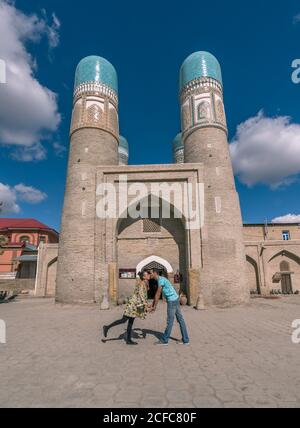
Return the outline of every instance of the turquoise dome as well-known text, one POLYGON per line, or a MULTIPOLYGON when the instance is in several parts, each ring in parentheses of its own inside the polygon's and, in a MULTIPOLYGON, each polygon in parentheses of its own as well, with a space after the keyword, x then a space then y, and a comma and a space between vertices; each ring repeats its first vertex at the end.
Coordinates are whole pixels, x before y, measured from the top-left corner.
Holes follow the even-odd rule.
POLYGON ((129 146, 127 140, 122 136, 120 136, 119 141, 119 147, 125 149, 128 153, 129 151, 129 146))
POLYGON ((176 151, 180 149, 183 149, 184 148, 184 144, 182 138, 182 133, 179 133, 175 138, 173 142, 173 150, 176 151))
POLYGON ((77 88, 80 84, 88 82, 97 82, 105 84, 117 93, 118 93, 118 80, 116 71, 112 64, 104 58, 97 56, 88 56, 80 61, 77 67, 75 75, 75 88, 77 88))
POLYGON ((196 78, 207 77, 213 78, 222 84, 222 74, 220 65, 217 59, 211 54, 207 52, 203 51, 199 51, 192 54, 188 57, 186 59, 183 63, 180 70, 180 90, 182 90, 185 85, 196 78))

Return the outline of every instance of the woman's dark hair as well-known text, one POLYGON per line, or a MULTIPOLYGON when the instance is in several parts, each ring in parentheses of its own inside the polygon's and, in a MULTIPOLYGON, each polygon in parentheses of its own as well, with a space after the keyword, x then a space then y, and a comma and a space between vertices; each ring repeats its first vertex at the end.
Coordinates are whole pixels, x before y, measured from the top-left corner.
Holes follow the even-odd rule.
POLYGON ((138 274, 139 277, 142 281, 143 279, 143 278, 145 271, 140 271, 138 274))

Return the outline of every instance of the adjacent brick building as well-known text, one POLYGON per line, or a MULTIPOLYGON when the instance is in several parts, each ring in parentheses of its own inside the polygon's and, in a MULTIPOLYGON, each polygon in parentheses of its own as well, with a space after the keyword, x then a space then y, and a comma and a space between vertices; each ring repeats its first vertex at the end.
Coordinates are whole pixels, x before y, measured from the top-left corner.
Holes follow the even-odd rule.
POLYGON ((34 219, 22 219, 0 218, 0 279, 9 276, 13 277, 17 276, 21 278, 34 278, 36 273, 37 253, 37 249, 41 242, 54 244, 58 242, 58 232, 44 224, 34 219))

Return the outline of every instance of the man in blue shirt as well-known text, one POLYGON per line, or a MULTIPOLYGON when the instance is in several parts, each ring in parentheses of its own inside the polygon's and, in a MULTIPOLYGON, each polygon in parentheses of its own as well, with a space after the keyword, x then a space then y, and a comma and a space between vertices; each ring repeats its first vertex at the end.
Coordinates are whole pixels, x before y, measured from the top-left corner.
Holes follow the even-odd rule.
POLYGON ((158 289, 154 299, 152 307, 152 311, 156 310, 157 305, 162 293, 165 298, 167 302, 167 326, 165 331, 161 339, 157 344, 163 345, 167 345, 170 337, 174 322, 175 317, 180 326, 182 337, 182 342, 177 342, 181 344, 188 345, 189 343, 189 338, 185 322, 180 309, 180 303, 179 296, 176 291, 172 284, 165 278, 159 275, 159 270, 154 269, 152 273, 151 277, 157 281, 158 285, 158 289))

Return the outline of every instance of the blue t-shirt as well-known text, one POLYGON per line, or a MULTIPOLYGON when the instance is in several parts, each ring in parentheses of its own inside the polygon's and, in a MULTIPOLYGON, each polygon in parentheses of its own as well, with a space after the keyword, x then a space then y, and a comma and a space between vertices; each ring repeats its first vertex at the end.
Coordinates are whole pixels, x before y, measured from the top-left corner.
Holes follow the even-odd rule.
POLYGON ((159 276, 158 281, 158 286, 163 288, 162 289, 163 295, 167 301, 176 301, 179 297, 179 296, 176 291, 172 284, 171 285, 170 281, 163 277, 159 276))

